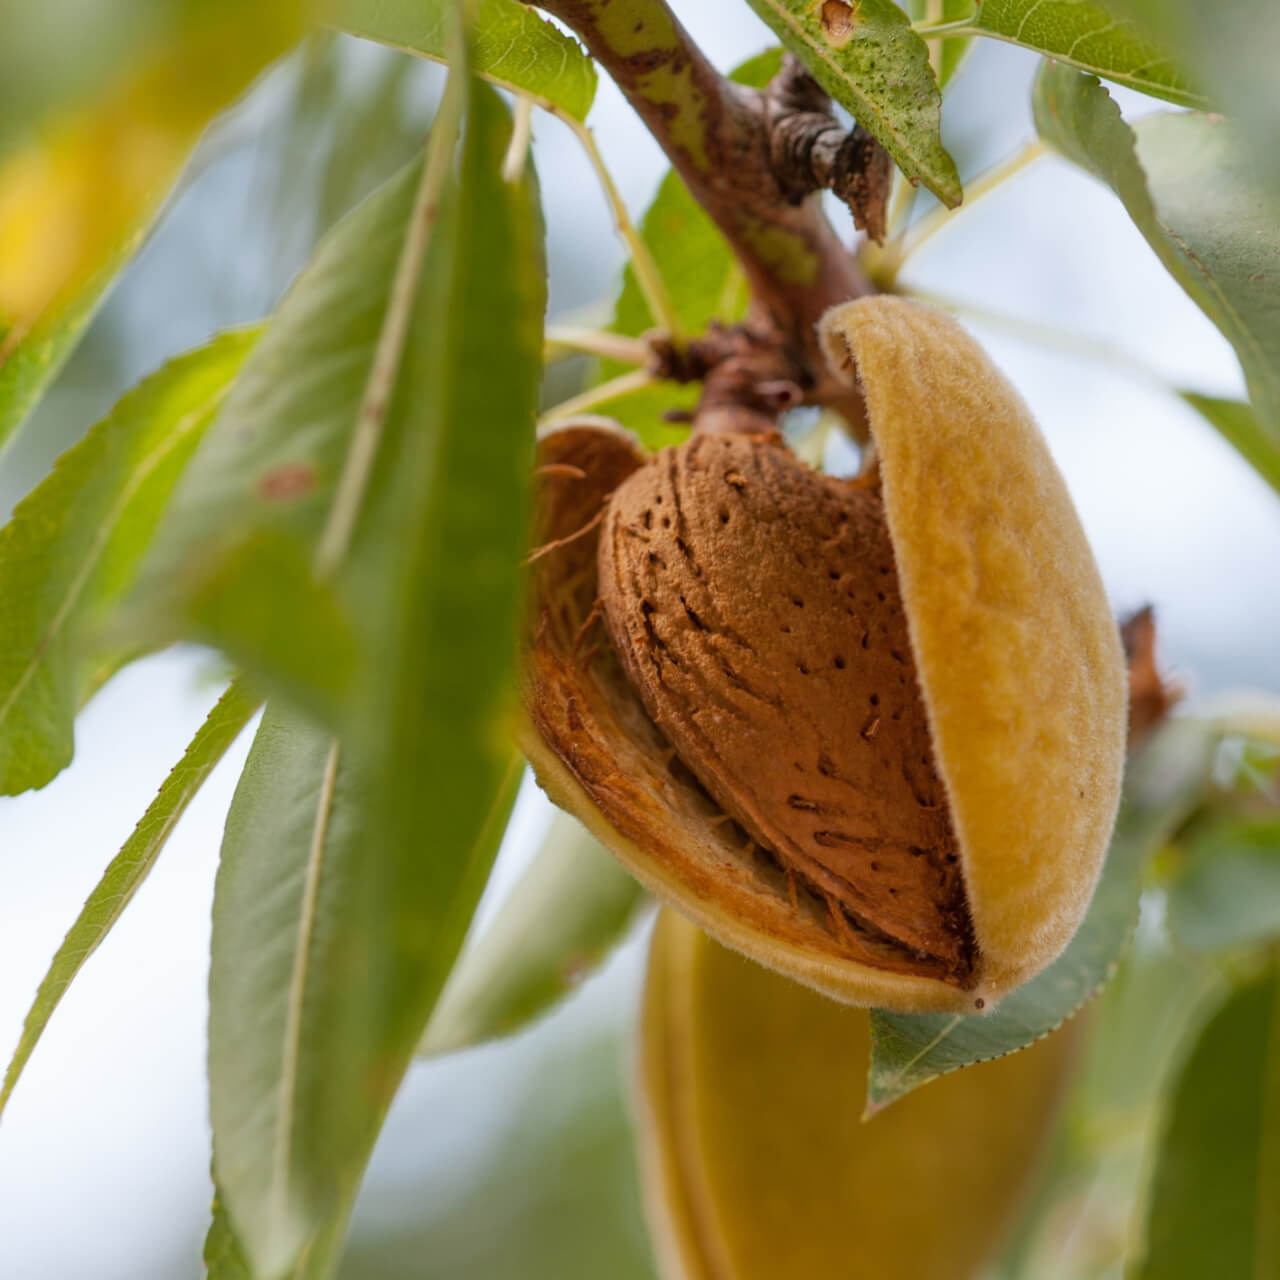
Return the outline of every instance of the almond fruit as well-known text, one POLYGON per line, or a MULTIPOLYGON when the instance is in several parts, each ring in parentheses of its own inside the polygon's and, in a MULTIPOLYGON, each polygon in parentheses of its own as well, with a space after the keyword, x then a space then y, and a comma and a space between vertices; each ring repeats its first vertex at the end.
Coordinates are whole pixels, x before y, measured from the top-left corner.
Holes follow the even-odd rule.
POLYGON ((526 751, 550 796, 583 819, 641 880, 728 945, 842 1000, 906 1010, 979 1010, 1050 963, 1078 926, 1100 871, 1118 801, 1125 740, 1126 679, 1119 639, 1092 557, 1062 480, 1024 406, 972 339, 940 312, 882 296, 829 312, 821 334, 834 373, 860 382, 879 465, 853 482, 819 475, 795 458, 778 435, 701 435, 649 458, 624 434, 598 421, 571 424, 539 442, 540 517, 525 672, 526 751))
POLYGON ((721 947, 672 911, 663 911, 654 930, 641 1017, 637 1082, 637 1137, 643 1195, 660 1272, 670 1280, 795 1280, 814 1277, 852 1277, 879 1280, 969 1280, 991 1262, 1024 1200, 1078 1057, 1078 1019, 1017 1054, 953 1072, 864 1119, 862 1086, 870 1055, 870 1016, 866 1011, 836 1004, 721 947))

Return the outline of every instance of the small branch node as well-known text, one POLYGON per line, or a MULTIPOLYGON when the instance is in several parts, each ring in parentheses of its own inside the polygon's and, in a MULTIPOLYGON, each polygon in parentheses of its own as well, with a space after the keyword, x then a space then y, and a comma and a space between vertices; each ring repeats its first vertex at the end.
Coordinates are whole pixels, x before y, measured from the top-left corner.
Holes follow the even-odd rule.
POLYGON ((835 119, 828 96, 793 55, 785 55, 782 69, 765 91, 765 108, 771 168, 781 191, 792 204, 798 204, 816 190, 831 189, 850 209, 857 227, 878 243, 883 243, 887 228, 887 207, 894 173, 888 154, 860 124, 848 132, 835 119))

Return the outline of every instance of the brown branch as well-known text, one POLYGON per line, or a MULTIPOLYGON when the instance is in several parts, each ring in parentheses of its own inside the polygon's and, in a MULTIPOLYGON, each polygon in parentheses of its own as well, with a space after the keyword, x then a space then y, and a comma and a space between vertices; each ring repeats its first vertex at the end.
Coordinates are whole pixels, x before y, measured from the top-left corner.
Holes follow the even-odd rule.
POLYGON ((823 214, 817 190, 828 185, 846 197, 873 229, 881 162, 879 148, 841 130, 817 87, 790 63, 776 88, 763 92, 729 82, 707 60, 663 0, 538 0, 539 6, 569 24, 627 96, 697 200, 721 230, 744 270, 753 300, 746 327, 750 348, 735 352, 732 370, 708 369, 706 392, 695 418, 699 429, 726 429, 734 402, 744 405, 743 429, 757 429, 763 419, 776 419, 782 397, 759 391, 761 384, 791 384, 804 401, 839 408, 856 434, 865 435, 865 412, 859 394, 828 374, 816 337, 816 322, 831 305, 872 292, 872 287, 823 214))

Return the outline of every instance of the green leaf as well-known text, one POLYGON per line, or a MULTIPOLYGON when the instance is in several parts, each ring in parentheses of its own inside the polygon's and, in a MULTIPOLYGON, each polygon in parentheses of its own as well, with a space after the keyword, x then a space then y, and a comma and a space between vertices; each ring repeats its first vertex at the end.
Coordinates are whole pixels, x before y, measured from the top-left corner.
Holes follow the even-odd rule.
POLYGON ((1280 493, 1280 431, 1269 431, 1249 403, 1184 391, 1182 398, 1203 415, 1258 473, 1263 479, 1280 493))
POLYGON ((817 81, 880 141, 906 177, 922 183, 950 208, 959 204, 963 194, 954 162, 943 147, 939 134, 941 97, 925 43, 913 30, 905 12, 892 0, 859 0, 855 7, 836 0, 817 5, 811 0, 749 0, 750 4, 788 48, 800 58, 817 81))
MULTIPOLYGON (((339 224, 323 241, 280 305, 181 482, 118 626, 121 635, 154 644, 186 636, 221 646, 243 667, 332 721, 353 677, 350 630, 329 588, 318 583, 311 567, 371 376, 377 346, 392 305, 392 289, 422 174, 420 159, 387 182, 339 224), (258 557, 266 548, 277 574, 258 557)), ((418 327, 409 333, 410 345, 430 344, 435 339, 418 327)))
POLYGON ((1277 145, 1277 121, 1280 117, 1280 79, 1275 74, 1275 52, 1280 46, 1280 8, 1271 0, 1231 0, 1227 3, 1206 4, 1199 0, 1109 0, 1116 10, 1132 18, 1141 29, 1160 41, 1211 95, 1214 105, 1232 118, 1250 142, 1250 152, 1260 172, 1274 184, 1280 181, 1280 149, 1277 145))
MULTIPOLYGON (((371 892, 381 845, 370 837, 377 815, 371 810, 369 770, 353 751, 298 714, 271 703, 266 710, 228 816, 215 897, 210 990, 209 1070, 216 1178, 236 1236, 261 1278, 314 1274, 300 1262, 341 1237, 370 1148, 411 1054, 410 1030, 417 1036, 452 962, 481 889, 505 813, 505 787, 520 771, 514 761, 475 827, 473 846, 457 846, 442 838, 418 850, 421 875, 412 897, 388 906, 381 892, 371 892)), ((225 1230, 214 1218, 214 1243, 225 1230)))
POLYGON ((1231 343, 1241 361, 1253 406, 1275 449, 1280 445, 1280 196, 1266 196, 1254 183, 1253 162, 1226 119, 1192 113, 1160 114, 1144 118, 1131 129, 1097 79, 1052 64, 1041 71, 1032 97, 1037 127, 1048 144, 1111 186, 1164 266, 1231 343))
POLYGON ((1179 1077, 1156 1165, 1147 1224, 1146 1258, 1133 1274, 1140 1280, 1200 1280, 1207 1276, 1253 1277, 1268 1280, 1280 1276, 1280 1111, 1280 978, 1274 966, 1265 976, 1232 994, 1202 1031, 1179 1077))
POLYGON ((484 934, 464 950, 441 996, 418 1052, 426 1057, 451 1052, 514 1032, 558 1003, 592 973, 624 935, 646 898, 642 888, 577 820, 558 812, 536 857, 484 934))
MULTIPOLYGON (((687 334, 702 333, 713 320, 731 324, 744 318, 749 300, 745 279, 725 239, 675 171, 669 169, 642 220, 639 231, 664 282, 676 317, 687 334)), ((650 450, 681 442, 687 434, 687 427, 663 423, 665 412, 692 410, 701 388, 664 383, 632 392, 600 404, 596 409, 635 432, 650 450)), ((632 266, 628 263, 615 307, 612 332, 636 337, 659 324, 649 309, 632 266)), ((735 81, 756 88, 764 87, 780 69, 782 49, 767 50, 741 64, 729 77, 735 81)), ((603 381, 627 372, 627 365, 602 360, 599 379, 603 381)))
POLYGON ((211 772, 254 714, 260 700, 234 683, 216 704, 116 858, 109 865, 56 954, 33 1002, 0 1090, 1 1114, 26 1064, 66 990, 102 940, 108 934, 150 872, 174 827, 211 772))
POLYGON ((139 246, 153 212, 149 207, 140 218, 123 229, 118 244, 108 253, 102 266, 88 281, 45 309, 29 330, 15 326, 7 332, 0 320, 0 449, 7 443, 33 407, 52 383, 107 294, 118 273, 139 246))
POLYGON ((1174 64, 1167 46, 1152 39, 1125 16, 1116 0, 978 0, 974 16, 955 25, 950 34, 987 35, 1043 54, 1065 65, 1090 72, 1135 90, 1185 106, 1204 107, 1207 100, 1181 67, 1174 64))
POLYGON ((472 80, 459 179, 446 186, 408 321, 406 349, 386 406, 386 433, 347 567, 369 653, 357 715, 343 744, 296 713, 269 707, 229 817, 215 902, 210 1034, 211 1106, 217 1181, 246 1254, 263 1280, 287 1274, 305 1257, 308 1277, 330 1270, 313 1259, 336 1245, 379 1127, 461 945, 489 871, 514 758, 504 737, 506 704, 512 684, 544 297, 536 192, 531 177, 507 184, 499 172, 511 129, 508 114, 493 89, 472 80))
MULTIPOLYGON (((931 63, 935 68, 940 88, 945 88, 971 50, 973 42, 972 36, 962 35, 928 39, 931 63)), ((905 7, 912 20, 922 25, 957 22, 970 17, 973 11, 973 0, 907 0, 905 7)))
MULTIPOLYGON (((469 57, 472 70, 500 86, 527 95, 548 109, 557 110, 579 121, 584 121, 594 99, 598 77, 593 62, 576 41, 516 0, 480 0, 475 12, 469 57)), ((447 61, 447 33, 457 0, 338 0, 330 22, 343 31, 440 61, 447 61)))
POLYGON ((868 1085, 868 1110, 875 1112, 939 1075, 1022 1049, 1052 1031, 1087 1002, 1113 972, 1135 924, 1142 871, 1147 858, 1187 815, 1203 788, 1211 762, 1212 730, 1195 721, 1168 725, 1131 763, 1116 829, 1103 873, 1083 923, 1060 958, 1039 975, 1007 995, 992 1013, 969 1015, 901 1015, 879 1010, 872 1011, 872 1054, 868 1085))
POLYGON ((254 1280, 232 1227, 221 1196, 215 1193, 212 1209, 212 1221, 204 1243, 202 1258, 205 1265, 206 1280, 254 1280))
POLYGON ((0 791, 8 795, 45 784, 72 759, 74 713, 119 662, 120 655, 92 651, 89 635, 130 586, 173 489, 255 339, 256 330, 229 334, 174 360, 123 397, 110 414, 59 459, 50 475, 20 504, 0 534, 0 613, 5 638, 0 650, 0 791))
POLYGON ((1169 927, 1180 945, 1192 951, 1207 951, 1266 941, 1280 936, 1280 815, 1274 814, 1248 819, 1238 816, 1213 817, 1195 827, 1181 847, 1181 862, 1169 889, 1169 927))

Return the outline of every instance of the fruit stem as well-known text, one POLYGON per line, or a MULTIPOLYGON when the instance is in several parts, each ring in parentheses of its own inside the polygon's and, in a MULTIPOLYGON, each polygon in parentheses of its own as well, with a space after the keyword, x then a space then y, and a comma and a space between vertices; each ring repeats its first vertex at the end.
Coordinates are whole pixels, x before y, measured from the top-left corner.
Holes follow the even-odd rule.
POLYGON ((965 185, 965 204, 954 210, 939 206, 926 214, 912 226, 903 225, 897 234, 880 250, 869 244, 864 252, 864 265, 875 284, 884 291, 894 291, 899 273, 909 257, 944 228, 953 224, 956 217, 972 207, 979 199, 1005 182, 1047 151, 1045 144, 1036 138, 965 185))
POLYGON ((538 420, 539 428, 589 411, 617 397, 653 384, 657 379, 644 368, 620 376, 595 386, 552 407, 542 414, 538 420))
POLYGON ((592 130, 582 122, 562 113, 556 114, 570 128, 582 147, 598 178, 613 216, 616 229, 627 246, 636 280, 655 323, 666 332, 675 346, 681 346, 685 339, 682 326, 659 269, 647 245, 631 219, 622 198, 597 146, 592 130))
POLYGON ((653 350, 645 339, 630 337, 608 332, 572 326, 551 324, 545 330, 544 359, 550 359, 567 351, 587 353, 638 367, 647 366, 653 350))
MULTIPOLYGON (((798 173, 777 171, 771 145, 788 113, 764 92, 733 83, 716 71, 663 0, 540 0, 539 7, 569 25, 614 80, 644 121, 695 198, 721 231, 743 268, 753 298, 749 319, 755 329, 795 355, 807 403, 832 405, 855 423, 863 418, 860 396, 828 372, 817 341, 815 323, 830 306, 874 291, 864 272, 836 235, 810 185, 795 199, 798 173)), ((794 114, 820 116, 808 102, 794 114)))

